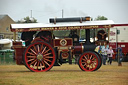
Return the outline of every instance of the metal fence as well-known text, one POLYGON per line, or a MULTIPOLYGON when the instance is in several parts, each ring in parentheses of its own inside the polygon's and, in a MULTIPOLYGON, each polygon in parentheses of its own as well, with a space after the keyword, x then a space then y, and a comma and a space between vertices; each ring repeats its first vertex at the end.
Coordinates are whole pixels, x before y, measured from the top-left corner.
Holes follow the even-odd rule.
POLYGON ((0 50, 0 64, 3 64, 1 65, 6 64, 15 64, 15 62, 13 58, 14 58, 14 50, 9 50, 11 49, 7 50, 0 50))

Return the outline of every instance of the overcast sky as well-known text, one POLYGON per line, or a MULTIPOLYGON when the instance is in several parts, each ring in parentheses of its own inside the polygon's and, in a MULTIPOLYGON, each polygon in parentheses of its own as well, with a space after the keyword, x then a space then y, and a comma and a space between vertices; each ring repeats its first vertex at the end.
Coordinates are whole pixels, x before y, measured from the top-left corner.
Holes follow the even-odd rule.
POLYGON ((51 17, 62 17, 62 8, 64 11, 64 17, 68 17, 81 16, 90 16, 94 19, 95 18, 99 15, 105 16, 106 17, 111 20, 112 20, 117 23, 128 23, 128 0, 0 0, 0 14, 7 14, 15 21, 20 20, 25 17, 28 16, 30 16, 31 18, 31 9, 32 11, 32 17, 33 17, 37 19, 38 22, 48 23, 48 19, 51 17))

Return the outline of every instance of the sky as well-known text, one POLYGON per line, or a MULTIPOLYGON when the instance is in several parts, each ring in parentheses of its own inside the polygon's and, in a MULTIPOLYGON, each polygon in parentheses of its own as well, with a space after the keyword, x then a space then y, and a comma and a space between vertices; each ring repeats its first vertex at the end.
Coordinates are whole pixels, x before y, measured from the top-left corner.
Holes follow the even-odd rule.
POLYGON ((0 0, 0 15, 6 14, 10 16, 14 21, 17 21, 23 19, 23 18, 28 16, 30 17, 34 17, 38 22, 43 23, 47 23, 49 22, 49 18, 54 18, 56 17, 61 18, 62 16, 62 8, 63 10, 63 17, 80 17, 89 16, 93 18, 94 19, 98 16, 104 16, 108 18, 110 20, 112 20, 116 23, 128 23, 128 0, 0 0))

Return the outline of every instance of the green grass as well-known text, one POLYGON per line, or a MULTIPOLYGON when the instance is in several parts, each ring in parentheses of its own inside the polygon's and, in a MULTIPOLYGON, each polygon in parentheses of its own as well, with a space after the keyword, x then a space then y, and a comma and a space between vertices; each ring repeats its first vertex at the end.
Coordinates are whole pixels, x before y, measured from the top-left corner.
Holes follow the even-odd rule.
POLYGON ((50 71, 46 72, 30 72, 26 67, 22 65, 23 66, 15 65, 0 65, 0 85, 128 85, 128 62, 122 62, 123 66, 118 66, 117 62, 113 62, 113 64, 111 65, 106 65, 101 67, 98 71, 92 72, 87 72, 81 71, 78 65, 71 65, 65 64, 61 66, 57 67, 54 66, 50 71))

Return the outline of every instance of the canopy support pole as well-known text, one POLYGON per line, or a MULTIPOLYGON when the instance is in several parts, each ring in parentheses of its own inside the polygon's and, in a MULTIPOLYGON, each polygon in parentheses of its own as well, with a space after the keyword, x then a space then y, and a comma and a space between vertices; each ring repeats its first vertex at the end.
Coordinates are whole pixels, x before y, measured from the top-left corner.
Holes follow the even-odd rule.
POLYGON ((109 34, 110 36, 110 28, 108 28, 108 42, 110 38, 109 34))
POLYGON ((13 38, 15 43, 16 39, 16 33, 15 31, 13 35, 14 37, 13 38))

